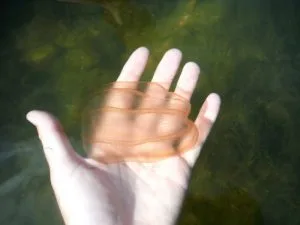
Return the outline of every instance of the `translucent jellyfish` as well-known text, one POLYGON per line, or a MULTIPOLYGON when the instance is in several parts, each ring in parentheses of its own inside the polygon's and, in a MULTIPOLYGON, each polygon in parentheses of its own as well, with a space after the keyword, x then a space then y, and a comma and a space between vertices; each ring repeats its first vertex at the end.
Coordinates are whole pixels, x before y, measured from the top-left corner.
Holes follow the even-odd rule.
POLYGON ((102 163, 111 163, 124 161, 151 162, 182 154, 195 146, 198 138, 198 131, 193 121, 188 118, 191 108, 190 102, 185 99, 174 92, 170 92, 158 83, 150 82, 115 82, 107 85, 101 92, 96 94, 87 107, 84 114, 83 125, 83 141, 85 149, 90 157, 102 163))

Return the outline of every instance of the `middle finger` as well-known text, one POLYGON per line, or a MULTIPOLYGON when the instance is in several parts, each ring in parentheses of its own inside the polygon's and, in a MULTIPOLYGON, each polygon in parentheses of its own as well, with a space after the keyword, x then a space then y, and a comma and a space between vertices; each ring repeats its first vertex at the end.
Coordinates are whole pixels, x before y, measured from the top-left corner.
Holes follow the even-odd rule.
MULTIPOLYGON (((146 88, 144 95, 144 97, 139 106, 140 109, 156 109, 160 107, 165 103, 167 94, 173 80, 179 67, 181 61, 182 55, 181 51, 177 49, 169 49, 164 55, 162 59, 155 70, 154 75, 150 84, 146 88)), ((159 115, 156 115, 156 113, 147 113, 139 115, 136 121, 138 127, 141 123, 144 128, 146 128, 147 132, 151 132, 156 125, 155 121, 156 121, 159 115)))

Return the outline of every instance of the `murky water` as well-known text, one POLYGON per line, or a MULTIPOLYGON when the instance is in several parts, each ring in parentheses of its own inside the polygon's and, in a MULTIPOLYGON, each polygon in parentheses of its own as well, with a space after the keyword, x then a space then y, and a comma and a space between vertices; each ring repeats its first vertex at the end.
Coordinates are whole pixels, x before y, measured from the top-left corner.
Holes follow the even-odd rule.
POLYGON ((35 130, 25 119, 26 112, 35 108, 50 111, 60 119, 77 150, 82 153, 80 136, 81 114, 86 101, 101 85, 115 80, 124 62, 132 51, 143 44, 151 50, 151 56, 143 80, 149 80, 163 53, 170 48, 176 47, 184 51, 184 62, 192 60, 200 64, 202 72, 201 79, 192 100, 194 117, 204 98, 209 92, 216 92, 221 95, 223 102, 220 115, 196 165, 179 224, 246 224, 278 224, 295 225, 300 223, 300 185, 299 174, 300 157, 299 120, 300 106, 300 54, 299 39, 300 9, 298 1, 242 0, 207 1, 185 0, 163 1, 138 0, 132 1, 113 1, 109 6, 109 10, 102 5, 76 4, 51 1, 16 1, 11 1, 2 16, 1 23, 4 31, 1 38, 0 95, 1 108, 0 113, 0 224, 7 225, 58 225, 62 223, 49 183, 47 166, 35 130))

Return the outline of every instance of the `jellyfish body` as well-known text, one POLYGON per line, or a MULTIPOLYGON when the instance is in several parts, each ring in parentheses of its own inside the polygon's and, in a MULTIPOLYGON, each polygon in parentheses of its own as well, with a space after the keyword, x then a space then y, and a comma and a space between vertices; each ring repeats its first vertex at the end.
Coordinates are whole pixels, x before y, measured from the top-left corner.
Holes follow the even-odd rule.
POLYGON ((88 106, 84 115, 83 140, 85 148, 91 158, 103 163, 111 163, 125 161, 151 162, 182 154, 195 146, 198 136, 198 131, 195 125, 188 117, 191 107, 190 102, 173 92, 170 92, 158 83, 150 82, 114 82, 106 86, 103 91, 96 95, 88 106))

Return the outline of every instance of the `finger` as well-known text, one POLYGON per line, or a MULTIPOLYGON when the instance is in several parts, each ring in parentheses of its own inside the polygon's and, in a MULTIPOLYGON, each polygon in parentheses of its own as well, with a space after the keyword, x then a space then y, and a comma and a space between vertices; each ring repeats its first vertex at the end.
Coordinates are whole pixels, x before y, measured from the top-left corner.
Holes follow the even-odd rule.
POLYGON ((117 77, 117 81, 138 81, 140 78, 145 68, 148 58, 149 54, 149 50, 145 47, 141 47, 137 49, 132 53, 127 61, 124 66, 118 78, 117 77))
POLYGON ((64 133, 62 128, 58 121, 51 115, 45 112, 41 111, 34 110, 29 112, 26 116, 28 121, 32 123, 37 129, 39 137, 41 141, 46 158, 47 161, 51 170, 56 169, 57 165, 59 167, 62 165, 67 167, 70 169, 74 168, 78 163, 79 157, 73 149, 69 141, 64 133))
MULTIPOLYGON (((181 51, 177 49, 169 49, 164 55, 162 59, 155 70, 153 78, 151 82, 148 86, 145 92, 145 96, 139 107, 140 108, 149 108, 153 109, 158 108, 165 103, 166 99, 165 99, 169 89, 179 67, 181 61, 182 55, 181 51), (158 85, 154 85, 157 83, 158 85)), ((140 124, 148 130, 147 132, 152 132, 156 126, 156 122, 159 116, 154 113, 148 113, 139 116, 136 121, 139 128, 140 124)))
POLYGON ((136 88, 137 82, 140 78, 145 68, 148 59, 149 53, 148 49, 144 47, 140 47, 133 52, 123 67, 122 71, 117 79, 117 82, 113 83, 108 88, 108 92, 106 98, 106 105, 113 106, 111 107, 126 108, 131 107, 132 101, 132 94, 124 94, 124 89, 132 89, 136 88))
POLYGON ((172 82, 175 76, 180 65, 181 60, 182 58, 182 54, 180 50, 176 49, 169 49, 164 55, 162 59, 158 65, 154 73, 154 75, 152 81, 158 83, 164 87, 165 89, 169 89, 172 82))
MULTIPOLYGON (((117 82, 113 84, 112 88, 125 89, 135 89, 137 86, 141 76, 146 66, 149 54, 148 49, 144 47, 140 47, 133 52, 125 64, 118 78, 117 77, 117 82)), ((131 107, 133 95, 129 92, 127 95, 123 90, 117 91, 113 90, 110 94, 109 92, 107 97, 109 105, 113 105, 113 107, 123 108, 127 108, 131 107)))
POLYGON ((188 128, 187 120, 186 120, 190 111, 190 103, 189 101, 196 86, 199 77, 200 69, 198 65, 194 62, 190 62, 185 64, 176 86, 174 93, 171 97, 166 107, 170 109, 174 110, 174 115, 169 115, 167 114, 163 116, 158 126, 158 132, 163 134, 170 133, 178 133, 188 128))
POLYGON ((97 139, 102 136, 101 131, 103 133, 109 134, 109 130, 117 126, 120 128, 117 130, 124 134, 131 132, 131 125, 129 119, 131 115, 129 111, 125 111, 124 109, 133 107, 132 106, 135 95, 132 91, 137 87, 139 80, 145 68, 148 58, 149 53, 148 49, 144 47, 140 47, 133 52, 125 64, 116 82, 109 86, 105 93, 104 105, 101 105, 101 110, 95 112, 93 127, 91 132, 93 137, 86 139, 90 139, 91 149, 93 149, 93 152, 97 152, 96 149, 98 149, 97 139), (112 107, 115 109, 112 111, 108 107, 112 107), (122 111, 115 110, 117 109, 122 109, 122 111), (103 124, 106 126, 103 129, 103 124))
POLYGON ((182 54, 180 50, 176 49, 171 49, 166 52, 157 67, 154 73, 154 75, 151 81, 150 86, 149 84, 146 91, 145 92, 146 97, 148 95, 152 97, 150 98, 144 98, 144 101, 141 103, 140 108, 146 108, 144 107, 151 108, 160 105, 164 102, 167 89, 168 91, 174 78, 179 67, 182 56, 182 54), (160 85, 155 85, 152 83, 156 83, 160 85))
POLYGON ((191 166, 193 166, 197 159, 200 153, 202 145, 203 145, 206 140, 209 133, 218 115, 221 103, 221 99, 220 99, 219 95, 215 94, 216 93, 211 93, 206 99, 195 121, 195 124, 197 128, 199 133, 197 143, 193 149, 185 153, 184 152, 184 157, 191 166))
POLYGON ((199 67, 196 63, 192 62, 187 62, 183 68, 182 72, 177 83, 177 85, 174 92, 180 96, 181 96, 187 100, 188 101, 189 101, 195 89, 199 76, 200 72, 200 68, 199 67))

